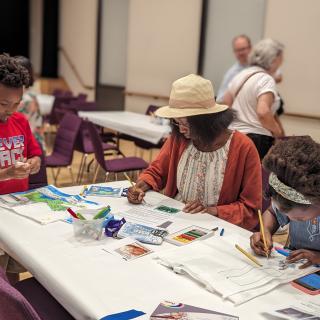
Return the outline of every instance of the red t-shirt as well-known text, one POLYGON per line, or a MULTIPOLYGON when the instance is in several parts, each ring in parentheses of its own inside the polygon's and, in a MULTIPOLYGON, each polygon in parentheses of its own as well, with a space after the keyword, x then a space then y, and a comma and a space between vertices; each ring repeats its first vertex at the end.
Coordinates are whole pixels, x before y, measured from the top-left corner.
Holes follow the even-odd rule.
MULTIPOLYGON (((41 150, 31 131, 28 121, 22 114, 16 112, 4 123, 0 122, 0 169, 2 169, 12 165, 22 157, 26 159, 41 155, 41 150)), ((24 179, 15 179, 0 181, 0 194, 4 194, 28 190, 28 178, 24 179)))

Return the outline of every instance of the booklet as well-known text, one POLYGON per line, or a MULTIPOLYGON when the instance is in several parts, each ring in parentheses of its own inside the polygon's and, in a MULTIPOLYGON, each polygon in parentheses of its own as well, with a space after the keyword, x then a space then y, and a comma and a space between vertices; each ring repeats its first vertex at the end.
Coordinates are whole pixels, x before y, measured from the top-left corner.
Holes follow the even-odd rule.
POLYGON ((238 320, 239 317, 210 310, 197 307, 180 303, 178 303, 167 301, 163 301, 165 302, 160 303, 156 310, 151 314, 150 319, 153 320, 175 319, 188 320, 238 320))
POLYGON ((85 192, 85 196, 98 196, 117 197, 121 197, 123 189, 124 188, 116 188, 103 186, 93 185, 85 192))

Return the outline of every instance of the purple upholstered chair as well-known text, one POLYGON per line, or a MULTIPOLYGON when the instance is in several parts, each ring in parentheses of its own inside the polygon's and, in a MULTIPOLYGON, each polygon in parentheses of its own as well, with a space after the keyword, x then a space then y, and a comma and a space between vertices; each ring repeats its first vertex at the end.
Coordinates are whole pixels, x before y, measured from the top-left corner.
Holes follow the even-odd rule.
POLYGON ((74 319, 48 292, 45 288, 40 285, 34 278, 27 279, 19 282, 13 287, 6 278, 4 270, 0 267, 0 320, 52 320, 56 319, 63 320, 70 320, 74 319))
POLYGON ((80 118, 76 115, 69 113, 67 113, 62 120, 59 127, 54 144, 53 150, 52 154, 46 157, 46 166, 53 169, 52 170, 55 185, 57 183, 57 179, 60 172, 61 167, 66 167, 69 169, 73 184, 74 184, 74 180, 72 172, 71 165, 73 157, 73 153, 77 136, 82 122, 80 118), (58 168, 57 173, 54 173, 54 168, 58 168))
MULTIPOLYGON (((127 157, 108 160, 105 160, 103 147, 101 139, 96 129, 93 124, 89 122, 88 124, 94 151, 96 159, 98 163, 106 172, 106 181, 109 173, 112 172, 116 174, 120 172, 136 171, 144 169, 148 167, 148 163, 142 159, 137 157, 127 157)), ((94 176, 93 183, 95 183, 97 176, 99 167, 97 165, 97 169, 94 176)))
MULTIPOLYGON (((82 153, 82 157, 81 160, 78 174, 77 179, 77 183, 81 185, 81 182, 86 165, 88 155, 94 153, 94 150, 91 135, 89 129, 89 122, 83 119, 77 137, 75 146, 75 150, 76 150, 82 153)), ((118 148, 116 144, 104 143, 103 141, 102 146, 105 155, 118 154, 122 154, 118 148)), ((95 125, 94 127, 97 131, 95 125)))

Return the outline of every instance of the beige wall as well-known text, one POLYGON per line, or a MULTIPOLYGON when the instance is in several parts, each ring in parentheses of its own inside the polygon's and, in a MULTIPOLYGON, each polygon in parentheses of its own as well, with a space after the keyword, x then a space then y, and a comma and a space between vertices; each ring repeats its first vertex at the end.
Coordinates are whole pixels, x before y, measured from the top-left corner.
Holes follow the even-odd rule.
MULTIPOLYGON (((59 46, 65 49, 79 73, 85 85, 95 86, 96 56, 96 37, 97 11, 98 0, 61 0, 60 3, 59 46)), ((74 93, 84 92, 88 93, 90 99, 94 99, 94 90, 85 90, 74 74, 72 70, 64 57, 60 51, 59 56, 59 75, 64 78, 74 93)))
POLYGON ((286 112, 320 116, 320 109, 319 105, 320 97, 319 82, 320 60, 320 43, 319 38, 320 16, 320 0, 268 0, 267 5, 265 31, 265 36, 274 38, 285 44, 285 60, 282 69, 284 78, 283 83, 278 86, 285 101, 286 112))
MULTIPOLYGON (((197 72, 197 63, 199 44, 201 9, 201 0, 130 0, 129 9, 128 44, 126 90, 147 93, 169 96, 172 82, 178 78, 188 74, 197 72)), ((144 112, 149 104, 163 104, 167 102, 145 98, 126 96, 125 109, 133 111, 144 112)))
POLYGON ((31 0, 30 5, 30 59, 33 65, 34 72, 39 75, 41 71, 42 55, 42 12, 43 0, 31 0))

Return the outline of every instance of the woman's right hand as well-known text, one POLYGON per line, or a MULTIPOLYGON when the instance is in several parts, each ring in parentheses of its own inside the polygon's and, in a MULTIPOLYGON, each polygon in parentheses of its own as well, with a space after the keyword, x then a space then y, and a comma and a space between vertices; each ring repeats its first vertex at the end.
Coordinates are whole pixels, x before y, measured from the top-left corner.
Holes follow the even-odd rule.
POLYGON ((128 190, 127 198, 129 202, 135 204, 139 204, 142 202, 145 195, 145 193, 141 188, 134 186, 135 187, 130 187, 128 190))
POLYGON ((266 253, 265 249, 264 244, 261 233, 259 232, 255 232, 250 238, 250 244, 255 253, 259 255, 265 256, 270 254, 273 246, 272 236, 270 232, 266 230, 265 229, 265 234, 266 242, 268 250, 266 253))

